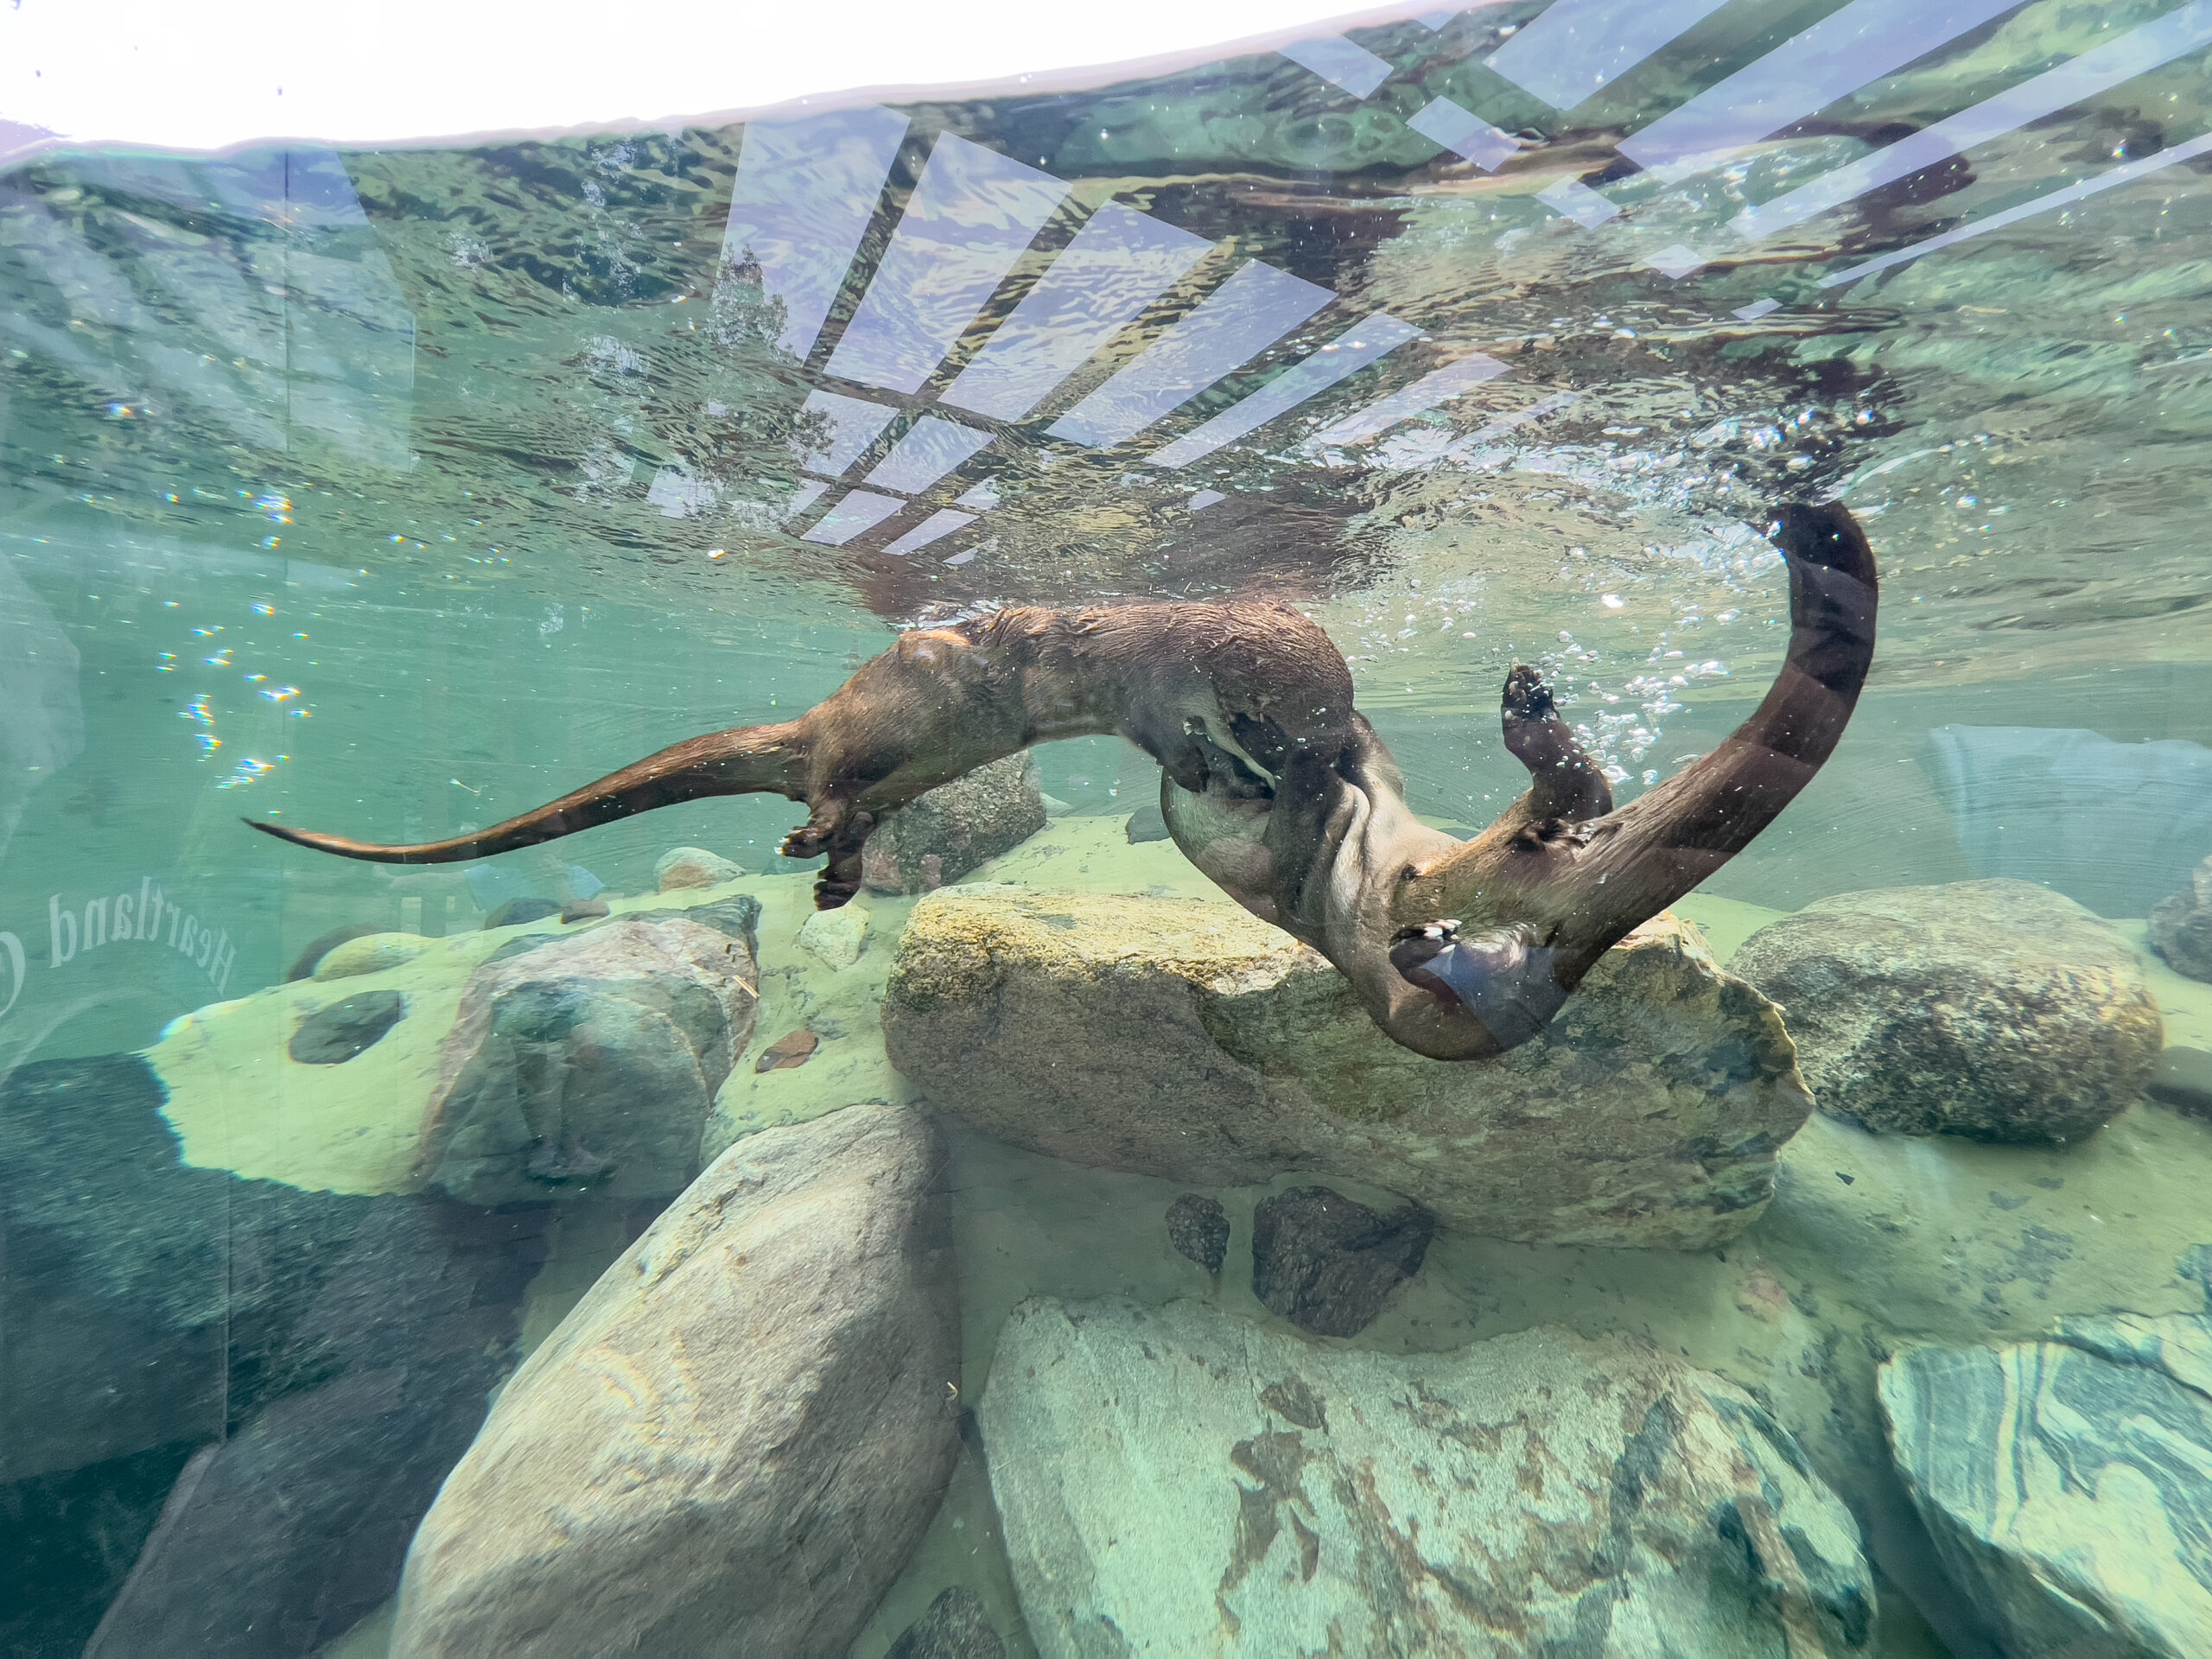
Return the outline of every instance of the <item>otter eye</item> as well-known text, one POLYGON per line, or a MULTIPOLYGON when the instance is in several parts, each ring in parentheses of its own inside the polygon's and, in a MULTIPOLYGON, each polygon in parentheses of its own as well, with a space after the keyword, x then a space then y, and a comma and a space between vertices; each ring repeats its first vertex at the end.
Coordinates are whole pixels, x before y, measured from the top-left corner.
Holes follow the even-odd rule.
POLYGON ((1402 869, 1401 874, 1402 880, 1410 881, 1417 878, 1417 868, 1408 864, 1402 869))

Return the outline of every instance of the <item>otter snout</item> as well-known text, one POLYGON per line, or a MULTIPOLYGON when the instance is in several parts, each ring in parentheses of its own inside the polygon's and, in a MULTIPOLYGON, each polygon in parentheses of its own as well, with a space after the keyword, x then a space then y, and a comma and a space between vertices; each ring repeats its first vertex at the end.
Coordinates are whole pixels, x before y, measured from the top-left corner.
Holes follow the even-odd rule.
POLYGON ((1441 920, 1403 929, 1392 943, 1388 957, 1397 975, 1451 1011, 1470 1016, 1481 1024, 1500 1052, 1515 1047, 1542 1029, 1569 994, 1560 986, 1554 970, 1556 951, 1539 943, 1534 929, 1523 924, 1476 935, 1462 934, 1457 920, 1441 920))

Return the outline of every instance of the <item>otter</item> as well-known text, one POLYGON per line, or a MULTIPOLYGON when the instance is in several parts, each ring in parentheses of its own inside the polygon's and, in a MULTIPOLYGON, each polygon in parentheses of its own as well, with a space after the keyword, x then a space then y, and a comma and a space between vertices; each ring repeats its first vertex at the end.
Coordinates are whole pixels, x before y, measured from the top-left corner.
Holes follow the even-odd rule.
POLYGON ((673 746, 524 815, 478 832, 419 845, 379 845, 248 819, 252 828, 302 847, 374 861, 431 864, 481 857, 564 836, 643 810, 709 796, 769 791, 806 805, 810 817, 782 843, 786 857, 825 856, 816 904, 835 909, 858 892, 864 842, 885 814, 976 768, 1042 741, 1118 731, 1160 764, 1162 811, 1174 841, 1198 868, 1245 908, 1321 952, 1345 976, 1376 1024, 1402 1046, 1438 1060, 1473 1060, 1501 1055, 1542 1029, 1606 949, 1705 880, 1759 834, 1811 779, 1840 741, 1872 664, 1879 582, 1865 534, 1840 505, 1789 504, 1777 509, 1768 535, 1788 559, 1792 629, 1784 666, 1755 711, 1720 747, 1621 810, 1534 669, 1515 665, 1503 690, 1503 737, 1532 783, 1494 824, 1468 842, 1419 823, 1406 803, 1402 773, 1354 702, 1350 669, 1320 627, 1297 611, 1267 602, 1135 604, 1066 610, 1019 607, 945 626, 912 629, 798 720, 722 731, 673 746))

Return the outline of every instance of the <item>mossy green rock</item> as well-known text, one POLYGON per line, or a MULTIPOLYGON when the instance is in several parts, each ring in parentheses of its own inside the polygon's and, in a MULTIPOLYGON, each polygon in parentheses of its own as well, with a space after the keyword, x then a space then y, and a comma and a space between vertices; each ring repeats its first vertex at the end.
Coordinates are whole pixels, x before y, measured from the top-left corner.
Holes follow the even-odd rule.
POLYGON ((1770 1003, 1717 967, 1691 928, 1663 917, 1611 950, 1545 1033, 1497 1061, 1457 1064, 1431 1060, 1399 1047, 1376 1029, 1326 960, 1234 906, 1142 897, 978 887, 944 891, 918 902, 900 939, 882 1011, 890 1061, 939 1107, 1000 1140, 1068 1160, 1216 1187, 1259 1183, 1287 1171, 1352 1179, 1413 1197, 1448 1222, 1497 1236, 1543 1242, 1704 1249, 1741 1230, 1770 1196, 1776 1154, 1810 1109, 1789 1039, 1770 1003))

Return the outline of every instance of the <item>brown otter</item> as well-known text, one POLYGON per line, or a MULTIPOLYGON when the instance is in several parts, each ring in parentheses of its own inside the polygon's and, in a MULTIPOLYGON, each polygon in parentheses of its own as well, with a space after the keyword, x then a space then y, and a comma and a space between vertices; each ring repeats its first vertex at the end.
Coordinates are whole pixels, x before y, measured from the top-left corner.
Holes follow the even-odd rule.
POLYGON ((1185 855, 1247 908, 1322 952, 1347 976, 1378 1026, 1408 1048, 1445 1060, 1494 1057, 1540 1030, 1607 948, 1708 876, 1769 824, 1828 758, 1852 711, 1872 661, 1878 581, 1864 533, 1841 506, 1792 505, 1779 508, 1769 534, 1789 557, 1792 631, 1785 666, 1751 717, 1715 751, 1620 810, 1533 670, 1516 665, 1503 690, 1504 741, 1531 773, 1533 785, 1484 835, 1465 843, 1414 818, 1390 754, 1353 705, 1349 669, 1321 629, 1300 613, 1271 604, 1154 604, 1059 611, 1020 607, 944 627, 910 631, 798 721, 723 731, 672 747, 525 815, 467 836, 406 847, 362 842, 249 820, 257 830, 309 848, 384 862, 431 863, 482 857, 577 832, 641 810, 710 795, 772 791, 809 805, 810 819, 785 841, 786 856, 828 855, 816 901, 834 909, 857 892, 864 842, 882 815, 975 768, 1041 741, 1119 731, 1162 765, 1162 813, 1185 855))

